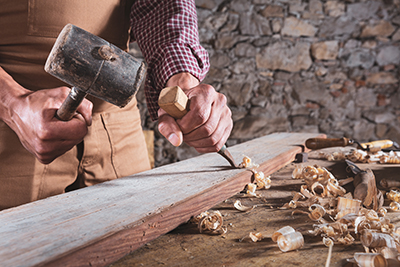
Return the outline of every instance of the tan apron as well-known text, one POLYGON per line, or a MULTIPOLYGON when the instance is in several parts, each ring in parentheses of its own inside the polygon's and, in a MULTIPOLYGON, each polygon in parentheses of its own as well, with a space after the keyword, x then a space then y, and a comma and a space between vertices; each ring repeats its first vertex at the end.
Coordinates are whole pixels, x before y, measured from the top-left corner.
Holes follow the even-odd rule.
MULTIPOLYGON (((141 127, 139 110, 135 99, 127 106, 122 109, 100 100, 91 98, 94 105, 92 126, 89 127, 89 131, 83 142, 47 165, 42 164, 22 146, 17 136, 4 122, 0 121, 0 210, 65 192, 66 188, 78 188, 121 177, 146 170, 150 168, 145 141, 141 127)), ((60 31, 66 24, 71 23, 99 36, 123 49, 127 49, 129 34, 129 13, 133 0, 16 0, 12 1, 0 0, 0 66, 25 88, 33 90, 58 87, 65 84, 47 74, 43 68, 47 57, 60 31)))

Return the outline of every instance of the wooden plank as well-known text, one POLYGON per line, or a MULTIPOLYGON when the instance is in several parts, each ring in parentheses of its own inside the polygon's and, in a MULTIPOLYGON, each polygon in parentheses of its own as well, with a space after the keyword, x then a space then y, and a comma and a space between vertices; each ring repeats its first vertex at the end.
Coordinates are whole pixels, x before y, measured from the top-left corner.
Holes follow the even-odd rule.
MULTIPOLYGON (((242 190, 251 179, 251 172, 241 169, 231 169, 227 164, 226 160, 215 152, 127 177, 45 199, 0 212, 0 266, 103 266, 115 261, 146 243, 175 228, 182 223, 242 190)), ((296 154, 304 150, 302 146, 307 138, 322 136, 317 134, 293 133, 276 133, 229 148, 233 157, 240 161, 245 154, 261 166, 257 169, 269 175, 292 161, 296 154)))

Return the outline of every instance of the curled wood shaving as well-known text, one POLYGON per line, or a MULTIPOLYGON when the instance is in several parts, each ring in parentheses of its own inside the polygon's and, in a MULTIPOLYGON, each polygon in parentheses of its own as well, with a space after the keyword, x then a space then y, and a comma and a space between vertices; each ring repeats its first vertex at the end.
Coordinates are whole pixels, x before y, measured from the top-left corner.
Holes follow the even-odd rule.
POLYGON ((328 253, 327 259, 326 262, 325 267, 329 267, 330 266, 330 262, 332 253, 332 250, 334 243, 332 239, 325 237, 323 237, 323 244, 329 248, 328 253))
POLYGON ((387 198, 392 201, 396 202, 400 202, 400 192, 395 190, 392 190, 386 194, 387 198))
POLYGON ((266 177, 262 171, 257 171, 255 168, 259 167, 259 165, 252 162, 251 158, 247 156, 244 156, 243 161, 239 164, 239 168, 245 168, 250 170, 253 174, 254 182, 252 183, 247 184, 247 188, 246 195, 244 196, 251 197, 262 197, 256 193, 256 189, 269 189, 271 186, 271 181, 270 176, 266 177))
POLYGON ((326 155, 326 159, 329 161, 341 161, 345 159, 346 157, 346 153, 342 151, 337 151, 326 155))
POLYGON ((390 192, 386 193, 387 198, 391 201, 389 208, 393 211, 400 211, 400 192, 395 190, 390 190, 390 192))
POLYGON ((257 233, 250 232, 249 235, 250 239, 254 242, 261 241, 265 236, 264 237, 265 233, 261 232, 257 233))
POLYGON ((384 258, 393 261, 398 261, 397 264, 389 265, 390 266, 399 266, 400 264, 400 262, 398 258, 400 257, 400 255, 397 249, 395 248, 389 248, 385 247, 381 249, 380 248, 380 252, 384 257, 384 258))
POLYGON ((333 175, 326 168, 315 165, 313 166, 296 166, 292 174, 292 178, 298 179, 302 179, 305 181, 307 189, 311 190, 314 195, 318 194, 323 197, 330 196, 334 197, 339 195, 342 196, 346 193, 345 189, 341 187, 339 183, 333 175))
POLYGON ((259 167, 259 165, 252 162, 251 158, 247 156, 244 156, 242 161, 243 162, 239 163, 238 167, 240 168, 244 168, 248 169, 257 168, 259 167))
POLYGON ((393 238, 393 237, 388 234, 382 233, 373 232, 370 230, 365 229, 367 230, 363 230, 363 232, 360 238, 362 245, 369 248, 379 248, 381 247, 396 248, 396 244, 394 239, 393 238))
POLYGON ((238 210, 243 212, 247 212, 252 210, 257 206, 255 205, 251 206, 253 207, 244 206, 241 202, 240 200, 236 200, 234 204, 234 207, 238 210))
POLYGON ((275 232, 273 234, 271 238, 273 242, 277 242, 279 236, 286 234, 288 234, 296 231, 295 230, 295 229, 290 226, 286 226, 282 228, 281 228, 275 232))
POLYGON ((391 202, 389 206, 392 211, 400 211, 400 203, 396 202, 391 202))
POLYGON ((209 211, 203 212, 199 215, 192 219, 193 222, 198 224, 198 226, 200 233, 217 234, 224 234, 228 231, 227 230, 226 226, 223 225, 223 218, 220 212, 218 210, 216 211, 209 211))
POLYGON ((354 243, 355 239, 350 233, 347 233, 346 236, 342 237, 339 237, 338 239, 338 243, 340 243, 344 245, 350 245, 354 243))
POLYGON ((400 164, 400 153, 399 153, 392 151, 388 152, 390 153, 381 156, 379 160, 380 163, 385 164, 400 164))
POLYGON ((342 187, 339 185, 338 181, 334 178, 329 178, 326 187, 326 189, 328 193, 328 196, 332 196, 334 197, 339 196, 343 196, 346 192, 346 190, 342 187))
POLYGON ((338 212, 335 218, 338 219, 342 218, 345 214, 346 215, 350 213, 354 213, 357 214, 360 209, 361 201, 356 199, 351 199, 340 197, 338 197, 337 212, 338 210, 338 212))
POLYGON ((247 186, 246 196, 251 197, 260 197, 260 195, 256 193, 257 185, 253 183, 248 183, 247 186))
POLYGON ((294 231, 296 232, 292 232, 285 234, 279 235, 277 239, 277 242, 278 246, 282 252, 286 252, 299 249, 300 248, 304 245, 304 240, 303 236, 300 232, 294 231))
POLYGON ((356 162, 363 163, 368 163, 370 159, 370 155, 365 151, 356 149, 351 149, 349 153, 346 154, 346 159, 347 159, 353 162, 358 163, 356 162))
POLYGON ((252 170, 254 178, 254 182, 257 186, 257 189, 269 189, 271 186, 271 181, 270 176, 266 177, 265 176, 263 172, 259 171, 254 170, 252 170))
POLYGON ((324 207, 318 204, 313 204, 309 207, 310 215, 309 213, 309 218, 312 220, 317 221, 321 220, 324 215, 325 217, 326 212, 324 207))
POLYGON ((394 180, 382 179, 380 182, 380 184, 383 188, 388 189, 396 188, 400 187, 400 181, 394 180))
POLYGON ((354 258, 355 263, 359 266, 367 266, 382 267, 386 267, 387 265, 387 261, 384 257, 384 256, 379 253, 355 253, 354 258))
POLYGON ((383 207, 381 207, 378 211, 378 216, 381 217, 385 217, 387 213, 387 209, 383 207))

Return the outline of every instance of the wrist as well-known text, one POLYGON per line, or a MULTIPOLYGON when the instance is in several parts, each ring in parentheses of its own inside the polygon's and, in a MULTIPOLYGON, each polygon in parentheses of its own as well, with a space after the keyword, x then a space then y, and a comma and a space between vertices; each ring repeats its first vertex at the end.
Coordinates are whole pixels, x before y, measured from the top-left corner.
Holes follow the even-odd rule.
POLYGON ((30 91, 24 88, 20 85, 7 73, 0 67, 0 120, 2 120, 8 124, 11 123, 12 111, 17 102, 20 97, 29 93, 30 91))
POLYGON ((187 90, 192 88, 196 86, 200 83, 198 79, 194 76, 188 72, 181 72, 170 77, 166 84, 167 87, 175 86, 179 86, 182 90, 187 90))

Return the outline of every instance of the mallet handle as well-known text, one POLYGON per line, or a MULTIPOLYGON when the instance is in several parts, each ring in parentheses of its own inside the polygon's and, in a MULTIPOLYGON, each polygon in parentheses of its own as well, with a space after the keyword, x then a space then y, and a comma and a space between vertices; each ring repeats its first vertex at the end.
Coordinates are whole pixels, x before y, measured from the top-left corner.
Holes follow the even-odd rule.
POLYGON ((88 94, 83 91, 80 90, 73 86, 69 94, 66 99, 61 106, 57 111, 56 116, 59 120, 66 121, 68 121, 72 119, 72 118, 75 114, 78 107, 86 96, 88 94))

